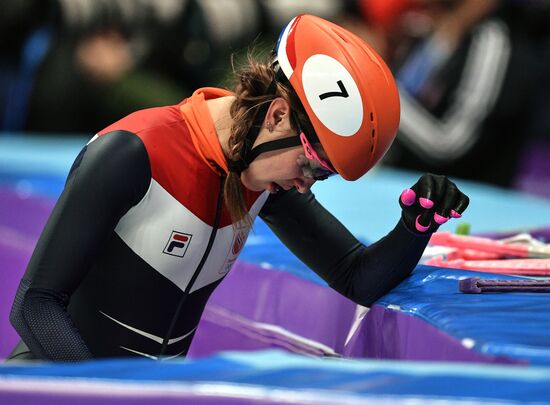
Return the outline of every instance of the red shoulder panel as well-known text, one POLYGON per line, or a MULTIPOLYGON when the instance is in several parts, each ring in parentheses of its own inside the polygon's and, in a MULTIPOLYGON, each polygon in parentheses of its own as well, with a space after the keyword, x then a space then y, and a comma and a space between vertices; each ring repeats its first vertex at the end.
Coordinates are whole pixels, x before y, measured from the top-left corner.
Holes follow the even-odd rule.
MULTIPOLYGON (((135 112, 107 127, 97 134, 101 136, 112 131, 122 130, 135 133, 141 139, 145 146, 149 156, 153 178, 171 195, 205 223, 213 226, 215 218, 217 200, 220 189, 220 179, 201 158, 194 147, 187 125, 182 119, 178 106, 169 106, 148 109, 135 112)), ((246 192, 245 196, 249 209, 261 193, 253 192, 246 192)), ((222 227, 229 225, 231 220, 224 203, 220 225, 222 227)))

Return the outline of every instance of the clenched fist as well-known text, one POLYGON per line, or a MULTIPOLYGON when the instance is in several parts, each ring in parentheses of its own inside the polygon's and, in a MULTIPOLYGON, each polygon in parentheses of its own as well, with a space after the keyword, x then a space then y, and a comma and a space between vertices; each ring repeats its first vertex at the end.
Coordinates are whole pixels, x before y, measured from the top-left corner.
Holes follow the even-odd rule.
POLYGON ((460 218, 467 207, 469 203, 469 198, 459 190, 457 186, 445 176, 430 174, 423 174, 415 185, 410 188, 403 191, 399 199, 399 203, 402 209, 402 217, 405 224, 411 231, 418 233, 431 233, 436 231, 440 225, 446 222, 451 218, 460 218))

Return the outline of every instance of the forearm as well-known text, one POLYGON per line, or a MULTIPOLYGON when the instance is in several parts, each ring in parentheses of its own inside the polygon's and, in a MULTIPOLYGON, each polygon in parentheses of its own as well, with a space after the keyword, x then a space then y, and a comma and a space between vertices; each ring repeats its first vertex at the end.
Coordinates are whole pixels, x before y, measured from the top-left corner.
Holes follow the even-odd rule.
POLYGON ((390 233, 376 243, 364 248, 358 253, 352 265, 339 271, 340 276, 332 285, 335 289, 356 302, 362 305, 368 306, 394 288, 410 274, 419 261, 425 248, 428 243, 433 232, 437 231, 439 226, 451 218, 458 218, 467 207, 470 199, 458 189, 447 177, 428 174, 422 176, 416 184, 403 192, 400 198, 400 204, 403 210, 401 219, 390 233))
POLYGON ((366 247, 357 240, 336 218, 320 205, 312 194, 299 194, 294 189, 271 197, 260 215, 285 245, 334 289, 351 300, 363 305, 369 305, 377 299, 388 292, 406 277, 415 267, 429 239, 429 234, 417 235, 407 230, 401 221, 387 236, 371 246, 366 247))
POLYGON ((336 277, 330 284, 334 289, 355 302, 364 306, 368 306, 393 289, 409 275, 418 263, 429 240, 430 234, 419 234, 409 231, 401 219, 394 229, 383 238, 368 247, 364 246, 354 253, 353 260, 349 266, 335 269, 336 277))

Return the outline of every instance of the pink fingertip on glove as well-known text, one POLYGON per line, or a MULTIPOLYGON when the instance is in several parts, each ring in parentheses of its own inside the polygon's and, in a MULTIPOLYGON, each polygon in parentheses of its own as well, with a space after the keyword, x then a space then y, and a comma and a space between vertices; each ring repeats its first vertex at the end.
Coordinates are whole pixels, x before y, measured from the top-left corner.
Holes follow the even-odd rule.
POLYGON ((449 220, 449 217, 445 217, 438 214, 439 213, 434 213, 434 220, 437 224, 441 225, 445 223, 449 220))
POLYGON ((454 210, 451 210, 450 214, 452 218, 461 218, 462 216, 462 215, 454 210))
POLYGON ((425 198, 420 197, 419 200, 420 205, 424 208, 429 209, 433 207, 434 203, 432 200, 425 198))
POLYGON ((415 221, 415 225, 416 229, 420 232, 424 232, 428 230, 430 226, 424 226, 419 223, 419 221, 420 215, 418 215, 415 221))
POLYGON ((413 190, 409 188, 410 189, 405 189, 401 194, 400 198, 402 203, 406 206, 410 206, 414 203, 416 198, 416 194, 413 190))

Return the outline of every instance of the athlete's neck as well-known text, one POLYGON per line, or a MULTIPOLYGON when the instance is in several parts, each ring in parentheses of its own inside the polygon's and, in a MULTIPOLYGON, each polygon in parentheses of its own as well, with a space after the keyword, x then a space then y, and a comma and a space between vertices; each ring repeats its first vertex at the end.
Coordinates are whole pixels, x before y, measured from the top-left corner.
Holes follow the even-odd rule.
POLYGON ((235 99, 234 95, 207 100, 206 103, 214 124, 214 127, 224 154, 227 158, 229 150, 228 143, 231 133, 231 129, 233 122, 233 120, 230 115, 230 107, 235 99))

